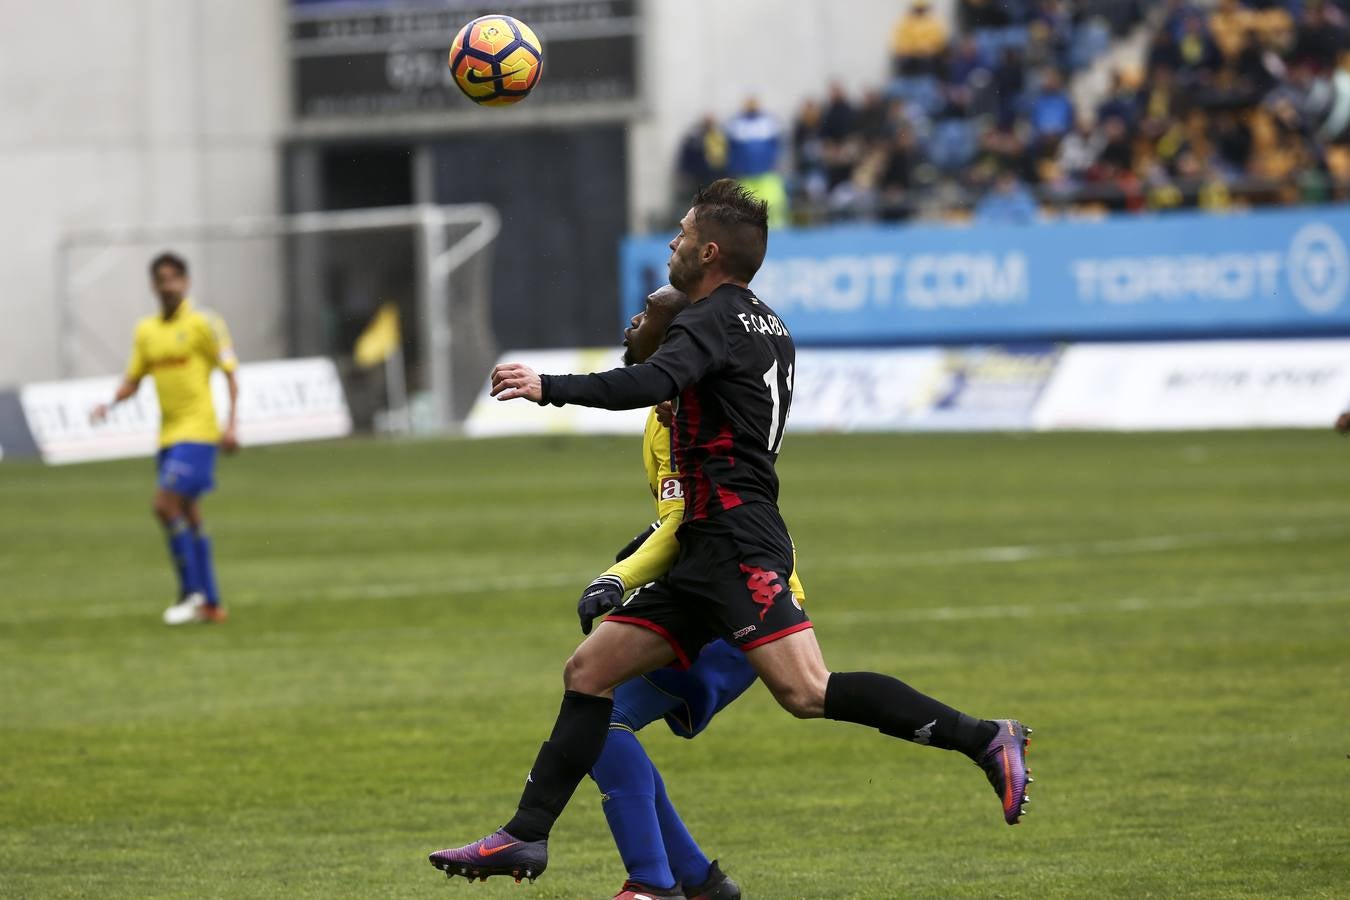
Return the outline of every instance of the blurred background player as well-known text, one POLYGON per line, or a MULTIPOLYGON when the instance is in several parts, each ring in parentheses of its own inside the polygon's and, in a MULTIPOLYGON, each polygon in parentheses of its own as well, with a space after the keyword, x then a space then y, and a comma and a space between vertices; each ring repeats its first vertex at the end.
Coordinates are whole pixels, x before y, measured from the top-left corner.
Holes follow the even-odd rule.
MULTIPOLYGON (((602 752, 591 773, 602 794, 604 812, 628 876, 616 899, 643 894, 656 898, 700 898, 704 900, 732 900, 741 896, 739 887, 699 847, 671 803, 662 778, 635 735, 643 727, 664 717, 675 735, 693 739, 720 710, 740 696, 757 678, 741 651, 720 640, 707 644, 686 671, 668 667, 631 680, 616 689, 609 732, 602 752)), ((621 607, 625 592, 656 580, 667 572, 680 551, 676 535, 684 516, 684 495, 678 473, 672 463, 670 430, 653 407, 644 430, 643 459, 650 489, 657 503, 658 520, 619 552, 615 565, 585 588, 577 606, 583 633, 589 634, 595 617, 621 607)), ((686 295, 668 284, 648 296, 644 311, 635 316, 625 335, 625 365, 641 364, 657 350, 671 321, 690 303, 686 295)), ((804 603, 805 593, 794 570, 788 584, 794 595, 804 603)), ((610 618, 624 622, 621 612, 610 618)))
POLYGON ((154 378, 161 416, 157 485, 152 508, 165 530, 179 581, 179 599, 163 612, 164 623, 176 625, 199 621, 217 622, 225 620, 214 575, 211 542, 204 530, 199 498, 213 488, 217 446, 230 453, 239 447, 235 433, 237 396, 236 361, 225 324, 218 316, 195 308, 187 295, 190 286, 188 265, 181 256, 163 252, 150 263, 151 286, 160 303, 161 313, 144 318, 136 326, 131 356, 123 380, 110 404, 100 404, 91 413, 93 423, 103 423, 111 407, 135 395, 146 373, 154 378), (230 394, 225 429, 219 427, 210 387, 211 372, 218 368, 225 374, 230 394))

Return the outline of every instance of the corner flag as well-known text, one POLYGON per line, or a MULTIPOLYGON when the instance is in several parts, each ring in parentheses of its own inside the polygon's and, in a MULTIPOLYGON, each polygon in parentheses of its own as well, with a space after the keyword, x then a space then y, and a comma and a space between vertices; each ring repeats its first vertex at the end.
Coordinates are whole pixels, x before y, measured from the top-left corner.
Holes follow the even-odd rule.
POLYGON ((354 349, 354 355, 357 365, 363 368, 367 368, 380 364, 400 349, 401 331, 397 305, 392 302, 386 302, 381 306, 357 340, 354 349))

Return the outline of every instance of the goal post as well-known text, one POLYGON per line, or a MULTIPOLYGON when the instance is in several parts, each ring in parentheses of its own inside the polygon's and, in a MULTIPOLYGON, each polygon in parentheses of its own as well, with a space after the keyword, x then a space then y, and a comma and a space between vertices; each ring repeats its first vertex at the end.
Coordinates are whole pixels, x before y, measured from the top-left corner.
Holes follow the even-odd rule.
POLYGON ((425 398, 416 420, 422 430, 441 431, 457 427, 477 391, 483 369, 497 354, 490 321, 490 250, 502 227, 497 209, 487 204, 423 205, 254 217, 179 225, 129 225, 72 230, 63 235, 56 252, 56 291, 62 377, 69 378, 120 371, 133 322, 148 311, 147 263, 155 253, 172 248, 189 257, 194 293, 225 317, 244 356, 254 352, 266 358, 290 355, 298 348, 319 348, 324 355, 349 358, 352 306, 374 312, 383 298, 368 295, 388 289, 390 273, 413 286, 408 300, 418 358, 414 382, 425 398), (408 239, 388 240, 402 232, 408 239))

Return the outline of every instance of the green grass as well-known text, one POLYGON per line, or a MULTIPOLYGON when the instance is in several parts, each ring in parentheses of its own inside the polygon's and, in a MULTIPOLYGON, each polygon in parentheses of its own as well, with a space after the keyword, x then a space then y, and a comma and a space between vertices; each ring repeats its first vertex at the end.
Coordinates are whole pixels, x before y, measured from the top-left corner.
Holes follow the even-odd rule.
MULTIPOLYGON (((757 687, 692 744, 653 727, 643 735, 694 831, 754 898, 1350 896, 1350 445, 1322 433, 790 437, 782 464, 784 503, 825 656, 833 668, 884 670, 977 715, 1017 715, 1036 727, 1034 814, 1008 829, 981 774, 961 759, 839 723, 793 721, 757 687)), ((232 619, 224 626, 169 630, 158 622, 172 582, 151 514, 148 461, 61 468, 0 464, 0 897, 562 898, 610 896, 623 876, 589 782, 554 831, 550 870, 535 886, 448 884, 424 862, 425 852, 475 838, 504 822, 557 707, 562 663, 579 638, 572 606, 579 590, 651 515, 634 438, 341 444, 252 450, 224 464, 208 512, 232 619)))

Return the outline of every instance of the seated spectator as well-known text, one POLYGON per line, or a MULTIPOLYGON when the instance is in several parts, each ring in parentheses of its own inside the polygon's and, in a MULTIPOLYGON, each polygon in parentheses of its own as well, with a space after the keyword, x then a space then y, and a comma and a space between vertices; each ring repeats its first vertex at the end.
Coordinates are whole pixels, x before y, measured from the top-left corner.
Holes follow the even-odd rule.
POLYGON ((1030 117, 1032 128, 1040 136, 1055 136, 1064 134, 1073 126, 1074 113, 1072 104, 1064 89, 1062 76, 1055 69, 1047 69, 1042 75, 1040 89, 1031 104, 1030 117))
POLYGON ((894 206, 900 203, 904 197, 914 186, 914 176, 916 170, 923 160, 914 133, 908 129, 902 129, 895 136, 888 147, 879 181, 884 203, 894 206))
POLYGON ((1070 178, 1077 180, 1083 178, 1096 162, 1106 143, 1105 135, 1095 126, 1095 122, 1086 115, 1079 115, 1075 129, 1060 143, 1056 159, 1057 171, 1070 178))
POLYGON ((1308 65, 1314 72, 1323 73, 1334 68, 1341 54, 1350 47, 1347 41, 1347 32, 1345 28, 1331 19, 1324 0, 1308 0, 1296 30, 1295 42, 1291 63, 1308 65))
POLYGON ((677 165, 677 196, 685 200, 697 189, 723 176, 726 172, 728 157, 728 144, 726 136, 713 116, 708 114, 685 136, 680 148, 677 165))
POLYGON ((989 68, 973 36, 967 34, 954 46, 950 48, 945 56, 943 78, 949 85, 969 85, 975 73, 988 70, 989 68))
POLYGON ((794 123, 792 140, 795 165, 794 170, 797 192, 810 202, 816 202, 822 200, 827 190, 824 143, 821 133, 823 114, 819 103, 813 99, 808 99, 803 104, 794 123))
POLYGON ((892 40, 893 62, 895 75, 934 74, 938 72, 941 56, 948 43, 948 33, 945 25, 932 11, 928 0, 914 0, 909 12, 904 15, 895 27, 892 40))
POLYGON ((1138 118, 1138 110, 1137 79, 1133 79, 1122 70, 1115 70, 1112 75, 1112 86, 1110 92, 1098 107, 1096 115, 1097 122, 1102 122, 1110 118, 1118 118, 1125 122, 1127 126, 1133 127, 1138 118))
POLYGON ((991 180, 1000 171, 1023 172, 1027 155, 1025 143, 1011 121, 1003 121, 985 131, 978 139, 978 146, 973 167, 987 171, 991 180))
POLYGON ((1009 13, 1008 6, 1003 0, 960 0, 958 7, 958 19, 961 29, 966 32, 984 29, 999 29, 1015 23, 1009 13))
POLYGON ((1103 143, 1097 157, 1098 174, 1092 177, 1099 178, 1102 166, 1111 171, 1125 171, 1131 168, 1134 155, 1130 135, 1124 123, 1119 119, 1112 118, 1103 123, 1103 143))
POLYGON ((1205 72, 1217 69, 1219 62, 1218 52, 1208 33, 1204 22, 1198 14, 1189 14, 1182 19, 1182 34, 1177 44, 1180 61, 1179 70, 1190 80, 1205 72))
POLYGON ((1057 42, 1049 25, 1043 19, 1031 23, 1028 29, 1026 42, 1021 55, 1025 66, 1030 69, 1059 68, 1063 60, 1062 54, 1063 45, 1057 42))
POLYGON ((977 221, 998 224, 1028 224, 1034 221, 1039 211, 1035 200, 1025 186, 1010 172, 1003 172, 998 178, 990 192, 975 206, 975 217, 977 221))
POLYGON ((869 88, 864 92, 861 104, 857 107, 856 128, 861 138, 869 142, 888 137, 894 131, 890 121, 891 113, 887 102, 881 91, 875 88, 869 88))
POLYGON ((1180 67, 1182 63, 1181 53, 1174 33, 1169 28, 1162 28, 1155 35, 1149 46, 1147 58, 1147 69, 1151 72, 1164 68, 1174 71, 1180 67))
POLYGON ((1216 115, 1213 126, 1213 137, 1220 161, 1234 175, 1240 175, 1246 172, 1250 161, 1252 146, 1252 136, 1250 130, 1234 110, 1224 110, 1216 115))
POLYGON ((853 106, 849 101, 841 84, 836 82, 830 85, 828 99, 823 111, 820 132, 823 139, 830 141, 843 141, 853 136, 857 129, 856 114, 853 106))
POLYGON ((1236 61, 1246 46, 1251 25, 1251 14, 1236 0, 1221 0, 1208 17, 1208 28, 1210 36, 1222 57, 1228 61, 1236 61))
POLYGON ((1139 128, 1147 135, 1157 137, 1166 129, 1167 123, 1172 120, 1175 110, 1179 107, 1178 92, 1173 71, 1166 67, 1159 67, 1141 90, 1137 106, 1139 113, 1139 128))
POLYGON ((1025 89, 1025 65, 1020 49, 1015 47, 1009 47, 1004 50, 1002 57, 993 72, 991 87, 1000 102, 999 120, 1005 120, 1012 116, 1025 89))

